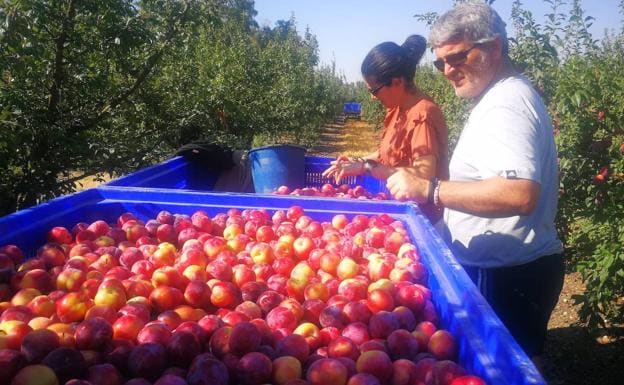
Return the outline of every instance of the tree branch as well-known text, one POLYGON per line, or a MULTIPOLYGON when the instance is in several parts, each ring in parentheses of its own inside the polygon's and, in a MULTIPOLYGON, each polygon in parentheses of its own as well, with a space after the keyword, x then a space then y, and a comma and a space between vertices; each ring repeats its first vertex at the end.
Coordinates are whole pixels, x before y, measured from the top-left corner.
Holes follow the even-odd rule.
POLYGON ((110 115, 111 111, 129 98, 145 81, 151 74, 154 68, 164 53, 167 46, 174 37, 177 31, 176 25, 183 21, 186 17, 190 8, 190 1, 185 1, 183 10, 178 18, 171 18, 168 24, 167 32, 161 42, 163 43, 160 49, 149 57, 145 66, 136 78, 132 86, 118 96, 113 98, 107 103, 104 106, 96 116, 84 122, 75 124, 69 129, 69 134, 74 134, 87 129, 96 125, 106 117, 110 115))
POLYGON ((65 47, 68 37, 73 29, 75 14, 76 16, 75 0, 70 0, 68 7, 67 13, 63 18, 62 26, 60 34, 56 39, 56 48, 53 75, 53 82, 50 91, 47 110, 50 117, 56 114, 60 100, 60 92, 64 76, 64 70, 63 66, 65 47))

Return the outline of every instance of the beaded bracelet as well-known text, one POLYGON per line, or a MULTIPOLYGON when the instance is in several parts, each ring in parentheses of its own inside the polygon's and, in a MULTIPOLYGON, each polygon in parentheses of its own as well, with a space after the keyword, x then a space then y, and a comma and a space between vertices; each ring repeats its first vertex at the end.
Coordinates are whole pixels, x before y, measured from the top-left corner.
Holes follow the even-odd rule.
POLYGON ((429 182, 429 187, 427 195, 427 202, 432 203, 434 202, 435 187, 436 187, 438 183, 438 179, 434 177, 429 182))
POLYGON ((436 207, 440 207, 441 205, 440 198, 439 198, 441 182, 442 181, 438 180, 437 179, 433 194, 433 202, 436 207))

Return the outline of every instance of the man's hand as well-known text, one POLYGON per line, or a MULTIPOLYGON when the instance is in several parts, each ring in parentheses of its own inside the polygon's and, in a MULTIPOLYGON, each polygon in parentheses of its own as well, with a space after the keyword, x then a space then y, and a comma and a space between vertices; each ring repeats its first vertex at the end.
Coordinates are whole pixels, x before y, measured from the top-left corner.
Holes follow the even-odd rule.
MULTIPOLYGON (((439 191, 439 198, 444 207, 454 210, 485 218, 500 218, 521 215, 528 215, 535 209, 540 193, 540 184, 534 181, 526 179, 509 179, 498 176, 478 181, 444 181, 439 191)), ((408 169, 402 169, 391 175, 388 179, 387 186, 392 195, 398 200, 412 200, 418 203, 425 203, 432 188, 430 181, 417 176, 408 169)))
POLYGON ((331 166, 322 173, 323 177, 329 178, 334 177, 337 183, 339 183, 343 177, 356 175, 360 175, 364 173, 364 162, 362 161, 349 159, 349 158, 341 154, 336 160, 331 162, 331 166))
POLYGON ((422 203, 427 202, 430 182, 429 180, 418 177, 414 172, 407 168, 403 168, 391 175, 387 180, 386 186, 395 199, 402 201, 408 200, 412 200, 418 203, 422 203))

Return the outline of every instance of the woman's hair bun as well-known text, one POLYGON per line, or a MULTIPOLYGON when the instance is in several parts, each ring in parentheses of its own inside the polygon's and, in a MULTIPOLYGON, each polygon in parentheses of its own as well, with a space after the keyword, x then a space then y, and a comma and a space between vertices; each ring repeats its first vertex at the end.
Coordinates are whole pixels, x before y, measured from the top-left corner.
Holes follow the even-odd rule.
POLYGON ((413 59, 416 64, 420 61, 426 49, 427 45, 427 41, 423 36, 419 35, 410 35, 405 41, 402 45, 402 47, 405 51, 407 55, 410 59, 413 59))

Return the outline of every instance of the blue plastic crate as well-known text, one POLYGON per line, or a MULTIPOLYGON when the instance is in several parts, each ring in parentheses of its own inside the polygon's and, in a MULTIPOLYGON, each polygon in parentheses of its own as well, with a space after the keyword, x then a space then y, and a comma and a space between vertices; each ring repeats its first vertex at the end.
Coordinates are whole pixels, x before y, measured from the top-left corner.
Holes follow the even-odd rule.
POLYGON ((361 103, 355 102, 348 102, 343 104, 343 114, 344 114, 346 118, 353 118, 360 119, 361 113, 361 103))
MULTIPOLYGON (((187 161, 182 157, 175 157, 153 166, 135 172, 108 182, 107 186, 143 187, 152 188, 171 188, 204 191, 212 191, 218 176, 215 172, 200 167, 187 161)), ((305 156, 305 186, 291 186, 295 187, 320 187, 326 183, 335 184, 333 180, 322 176, 322 172, 329 167, 331 162, 334 158, 327 157, 305 156)), ((345 183, 351 186, 361 185, 371 193, 386 192, 385 182, 366 175, 346 177, 341 183, 345 183)))
MULTIPOLYGON (((323 177, 321 173, 330 166, 330 162, 334 160, 334 158, 326 157, 306 157, 305 170, 305 179, 306 187, 319 187, 327 183, 336 185, 333 179, 323 177)), ((361 185, 368 191, 372 193, 385 192, 387 193, 388 191, 385 185, 385 181, 380 180, 368 175, 360 175, 358 176, 349 176, 344 178, 341 182, 352 186, 361 185)))
POLYGON ((27 255, 32 255, 38 246, 44 243, 46 231, 55 226, 71 227, 78 221, 90 222, 100 218, 113 223, 119 215, 129 211, 141 219, 154 218, 160 210, 186 214, 202 209, 213 215, 231 208, 265 208, 269 210, 286 209, 294 204, 302 206, 307 214, 318 220, 327 221, 337 214, 345 214, 349 217, 359 214, 371 215, 386 213, 404 222, 413 243, 417 245, 429 272, 429 282, 434 302, 443 326, 457 337, 459 348, 459 363, 470 372, 483 377, 488 384, 523 385, 545 385, 544 381, 533 365, 495 315, 446 246, 414 204, 387 201, 345 200, 322 200, 299 197, 244 194, 219 194, 167 189, 145 189, 122 187, 100 187, 55 199, 41 205, 0 218, 0 244, 14 243, 21 247, 27 255))
POLYGON ((105 185, 112 186, 124 186, 158 188, 169 188, 208 191, 213 190, 216 181, 218 177, 217 173, 206 168, 201 168, 194 164, 187 161, 182 157, 178 156, 160 163, 110 181, 105 185))
POLYGON ((248 162, 251 172, 255 193, 271 194, 278 187, 283 185, 292 186, 300 186, 304 184, 305 176, 305 148, 301 146, 289 145, 272 145, 252 149, 248 153, 248 162))

